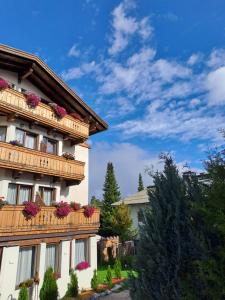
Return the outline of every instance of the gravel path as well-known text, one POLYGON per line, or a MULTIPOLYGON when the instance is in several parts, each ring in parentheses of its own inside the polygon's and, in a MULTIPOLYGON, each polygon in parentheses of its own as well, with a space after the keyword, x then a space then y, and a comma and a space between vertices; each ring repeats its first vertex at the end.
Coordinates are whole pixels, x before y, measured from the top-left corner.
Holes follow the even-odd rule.
POLYGON ((129 291, 124 291, 120 293, 113 293, 109 295, 102 298, 100 299, 111 300, 131 300, 130 296, 129 295, 129 291))

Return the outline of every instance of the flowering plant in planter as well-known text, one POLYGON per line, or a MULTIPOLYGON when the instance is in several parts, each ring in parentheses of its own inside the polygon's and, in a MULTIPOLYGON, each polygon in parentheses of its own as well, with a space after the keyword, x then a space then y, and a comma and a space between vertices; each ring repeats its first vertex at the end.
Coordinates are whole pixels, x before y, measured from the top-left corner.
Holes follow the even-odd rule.
POLYGON ((79 263, 78 263, 76 267, 77 268, 75 269, 80 271, 86 269, 90 267, 90 265, 87 261, 83 261, 79 263))
POLYGON ((0 79, 0 90, 3 90, 7 88, 10 88, 10 85, 5 79, 1 78, 0 79))
POLYGON ((95 210, 95 208, 91 206, 87 205, 82 207, 84 208, 84 215, 89 218, 90 217, 92 216, 95 210))
POLYGON ((30 108, 36 108, 39 104, 41 102, 41 98, 35 94, 33 93, 27 93, 26 96, 27 103, 30 108))
POLYGON ((59 119, 61 119, 67 115, 67 111, 65 110, 66 109, 60 106, 55 103, 49 103, 49 107, 50 105, 53 109, 56 115, 59 119))
POLYGON ((81 206, 80 203, 75 202, 71 202, 70 205, 73 210, 76 211, 80 210, 81 206))
POLYGON ((69 160, 75 160, 75 157, 72 153, 66 152, 62 154, 63 157, 69 160))
POLYGON ((57 208, 56 211, 56 213, 57 217, 62 218, 68 216, 68 215, 71 211, 71 209, 68 203, 66 202, 61 201, 61 202, 55 204, 57 208))
POLYGON ((9 203, 3 199, 5 199, 5 197, 1 196, 0 196, 0 209, 6 205, 9 203))
POLYGON ((24 213, 28 220, 29 219, 30 219, 36 216, 41 209, 42 208, 35 203, 30 201, 26 201, 23 203, 25 206, 23 210, 24 213))
POLYGON ((16 146, 23 147, 23 145, 20 141, 16 140, 12 140, 11 142, 10 140, 10 144, 16 146))
POLYGON ((34 280, 33 279, 29 279, 25 281, 20 283, 19 285, 20 289, 23 285, 24 286, 28 288, 32 286, 34 282, 34 280))

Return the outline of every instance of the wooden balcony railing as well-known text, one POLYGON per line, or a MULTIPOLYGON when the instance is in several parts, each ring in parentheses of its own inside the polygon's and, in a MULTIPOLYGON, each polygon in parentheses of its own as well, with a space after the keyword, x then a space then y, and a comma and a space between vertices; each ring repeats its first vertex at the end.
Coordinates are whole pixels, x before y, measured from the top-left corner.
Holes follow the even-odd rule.
POLYGON ((4 142, 0 142, 0 167, 16 170, 22 171, 42 174, 52 176, 60 177, 69 180, 82 180, 84 177, 84 167, 85 163, 75 160, 68 160, 62 157, 56 155, 45 153, 35 150, 22 147, 15 146, 4 142))
POLYGON ((63 133, 75 138, 87 139, 89 135, 89 125, 85 123, 75 119, 71 116, 68 115, 60 120, 56 117, 52 109, 48 105, 41 103, 34 109, 30 108, 27 104, 25 96, 21 93, 12 89, 7 89, 0 92, 0 109, 8 113, 13 113, 21 117, 29 120, 33 122, 36 121, 41 124, 48 127, 54 128, 63 133))
POLYGON ((11 206, 7 205, 0 209, 0 241, 2 237, 8 237, 13 236, 14 239, 19 236, 30 235, 53 233, 74 232, 84 231, 88 230, 97 231, 99 227, 99 221, 100 211, 97 209, 95 209, 94 214, 89 218, 85 217, 82 208, 78 211, 74 211, 70 212, 68 216, 63 218, 59 218, 55 215, 56 207, 42 207, 41 211, 33 218, 29 220, 26 219, 23 213, 24 206, 11 206))

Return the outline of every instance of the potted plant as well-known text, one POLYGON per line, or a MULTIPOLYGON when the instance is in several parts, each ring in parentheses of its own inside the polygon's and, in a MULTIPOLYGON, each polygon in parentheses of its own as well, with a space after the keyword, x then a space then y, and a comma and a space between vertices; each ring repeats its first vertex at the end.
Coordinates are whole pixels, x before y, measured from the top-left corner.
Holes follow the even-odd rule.
POLYGON ((62 201, 60 202, 55 204, 56 208, 56 216, 59 218, 63 218, 67 216, 68 216, 68 215, 71 211, 70 205, 66 202, 62 201))
POLYGON ((23 147, 23 145, 20 141, 16 140, 12 140, 11 142, 10 140, 10 144, 15 146, 22 147, 23 147))
POLYGON ((5 89, 10 88, 10 84, 5 80, 6 79, 0 78, 0 91, 5 89))
POLYGON ((60 106, 55 103, 49 103, 49 107, 50 105, 53 109, 56 115, 59 119, 61 119, 67 115, 67 111, 65 110, 66 109, 60 106))
POLYGON ((79 263, 78 263, 76 267, 76 271, 77 270, 81 271, 86 269, 90 267, 90 265, 87 261, 83 261, 79 263))
POLYGON ((68 152, 66 152, 61 155, 68 160, 75 160, 75 158, 73 154, 68 152))
POLYGON ((25 206, 23 210, 23 214, 24 213, 27 219, 31 219, 36 216, 41 209, 41 207, 35 203, 30 201, 26 201, 23 203, 25 206))
POLYGON ((0 196, 0 209, 6 205, 9 203, 3 199, 5 199, 5 197, 1 196, 0 196))
POLYGON ((41 101, 41 98, 35 94, 33 93, 27 93, 25 94, 27 102, 27 103, 29 107, 34 109, 35 108, 38 106, 41 101))

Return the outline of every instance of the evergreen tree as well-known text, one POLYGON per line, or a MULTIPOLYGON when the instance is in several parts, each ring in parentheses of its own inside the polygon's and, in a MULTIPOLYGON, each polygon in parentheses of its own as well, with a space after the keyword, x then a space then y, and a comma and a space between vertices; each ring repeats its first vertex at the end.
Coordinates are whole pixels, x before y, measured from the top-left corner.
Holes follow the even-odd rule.
POLYGON ((68 283, 68 286, 66 294, 67 297, 77 297, 78 295, 78 281, 77 276, 75 272, 71 272, 70 277, 70 283, 68 283))
POLYGON ((142 177, 141 173, 139 173, 138 188, 138 192, 142 191, 143 189, 144 191, 144 186, 142 177))
POLYGON ((92 206, 96 208, 101 208, 102 205, 102 201, 98 199, 94 196, 92 196, 91 199, 90 203, 91 205, 92 206))
POLYGON ((111 205, 114 203, 120 200, 120 193, 118 184, 115 177, 113 164, 110 161, 107 166, 107 168, 103 190, 104 191, 102 204, 101 211, 101 222, 100 233, 102 236, 106 236, 115 235, 115 233, 112 228, 111 223, 111 219, 113 212, 114 214, 115 208, 111 205))
POLYGON ((58 289, 57 285, 56 280, 53 275, 53 270, 51 267, 47 269, 44 276, 44 279, 42 287, 40 291, 40 300, 56 300, 58 296, 58 289))
POLYGON ((106 281, 109 288, 110 289, 111 289, 113 285, 112 282, 112 271, 110 266, 109 265, 107 270, 106 277, 106 281))
POLYGON ((20 288, 19 296, 18 300, 28 300, 28 290, 26 286, 25 285, 21 285, 23 286, 20 288))
POLYGON ((120 260, 117 258, 116 258, 114 266, 114 271, 116 278, 117 278, 121 279, 122 275, 121 274, 122 268, 120 260))
POLYGON ((188 256, 192 242, 192 233, 188 230, 190 227, 190 218, 188 218, 187 194, 185 185, 183 180, 179 175, 176 167, 170 157, 164 157, 165 161, 164 170, 162 173, 157 173, 153 176, 155 188, 149 191, 150 202, 150 206, 143 214, 143 224, 140 228, 140 239, 137 253, 136 266, 138 273, 138 278, 131 277, 131 288, 130 292, 133 299, 166 300, 176 300, 181 299, 182 292, 181 287, 182 277, 187 265, 188 256), (187 246, 187 250, 183 245, 187 246))
POLYGON ((98 287, 98 283, 97 270, 94 270, 94 272, 93 276, 91 280, 91 288, 95 291, 96 291, 98 287))

